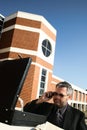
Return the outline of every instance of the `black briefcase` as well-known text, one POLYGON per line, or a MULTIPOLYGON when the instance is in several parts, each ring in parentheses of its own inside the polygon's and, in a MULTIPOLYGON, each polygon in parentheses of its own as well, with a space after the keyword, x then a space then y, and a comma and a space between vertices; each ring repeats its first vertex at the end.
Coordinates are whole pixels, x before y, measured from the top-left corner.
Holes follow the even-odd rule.
POLYGON ((46 122, 46 116, 36 114, 27 112, 23 112, 15 110, 12 120, 12 124, 11 122, 12 125, 23 126, 36 126, 40 124, 42 124, 46 122))
POLYGON ((25 79, 28 71, 30 67, 32 59, 30 58, 22 58, 18 59, 10 60, 0 61, 0 92, 0 122, 5 123, 10 125, 25 126, 36 126, 36 125, 44 123, 46 121, 46 117, 42 115, 39 115, 27 112, 19 111, 20 110, 15 110, 15 106, 19 97, 19 95, 20 93, 25 79))

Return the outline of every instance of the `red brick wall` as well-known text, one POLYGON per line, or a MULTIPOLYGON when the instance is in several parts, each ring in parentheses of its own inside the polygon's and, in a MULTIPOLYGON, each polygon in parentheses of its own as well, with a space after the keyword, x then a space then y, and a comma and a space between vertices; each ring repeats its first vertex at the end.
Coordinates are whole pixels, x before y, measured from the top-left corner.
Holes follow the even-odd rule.
POLYGON ((33 50, 37 50, 39 37, 39 33, 27 31, 16 29, 14 31, 14 35, 12 41, 12 47, 16 47, 26 49, 33 50))

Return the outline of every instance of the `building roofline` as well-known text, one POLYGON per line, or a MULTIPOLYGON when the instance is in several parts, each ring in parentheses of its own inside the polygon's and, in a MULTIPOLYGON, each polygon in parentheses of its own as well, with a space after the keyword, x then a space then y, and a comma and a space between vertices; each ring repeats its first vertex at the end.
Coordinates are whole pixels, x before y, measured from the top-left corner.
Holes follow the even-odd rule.
MULTIPOLYGON (((69 82, 72 86, 73 89, 76 90, 80 91, 87 94, 87 91, 73 84, 69 82)), ((65 80, 61 78, 54 75, 52 77, 56 79, 61 81, 65 81, 65 80)), ((67 82, 68 82, 68 81, 67 80, 67 82)))
POLYGON ((31 13, 30 13, 19 11, 17 11, 17 12, 10 15, 5 18, 5 21, 7 21, 16 17, 18 17, 28 19, 39 21, 40 21, 45 25, 46 23, 46 27, 47 25, 50 29, 50 31, 51 29, 56 36, 57 32, 55 28, 46 20, 47 19, 42 16, 43 15, 39 15, 31 13))

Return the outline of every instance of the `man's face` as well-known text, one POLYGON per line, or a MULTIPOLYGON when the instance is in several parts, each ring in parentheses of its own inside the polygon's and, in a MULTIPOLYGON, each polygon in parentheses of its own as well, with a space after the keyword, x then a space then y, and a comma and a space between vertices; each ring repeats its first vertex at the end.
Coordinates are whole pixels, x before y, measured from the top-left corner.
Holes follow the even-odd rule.
POLYGON ((67 95, 67 88, 65 87, 59 88, 61 87, 57 88, 56 87, 55 94, 53 97, 54 104, 59 105, 57 106, 61 107, 65 106, 70 98, 70 97, 71 96, 67 95))

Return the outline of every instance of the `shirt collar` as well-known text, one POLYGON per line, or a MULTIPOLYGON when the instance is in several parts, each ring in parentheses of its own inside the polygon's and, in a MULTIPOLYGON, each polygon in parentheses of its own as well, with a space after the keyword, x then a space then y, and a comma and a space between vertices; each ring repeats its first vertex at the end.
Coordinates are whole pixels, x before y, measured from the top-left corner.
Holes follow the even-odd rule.
POLYGON ((57 112, 59 112, 62 116, 64 114, 67 108, 67 105, 63 106, 65 107, 59 108, 58 108, 57 112))

